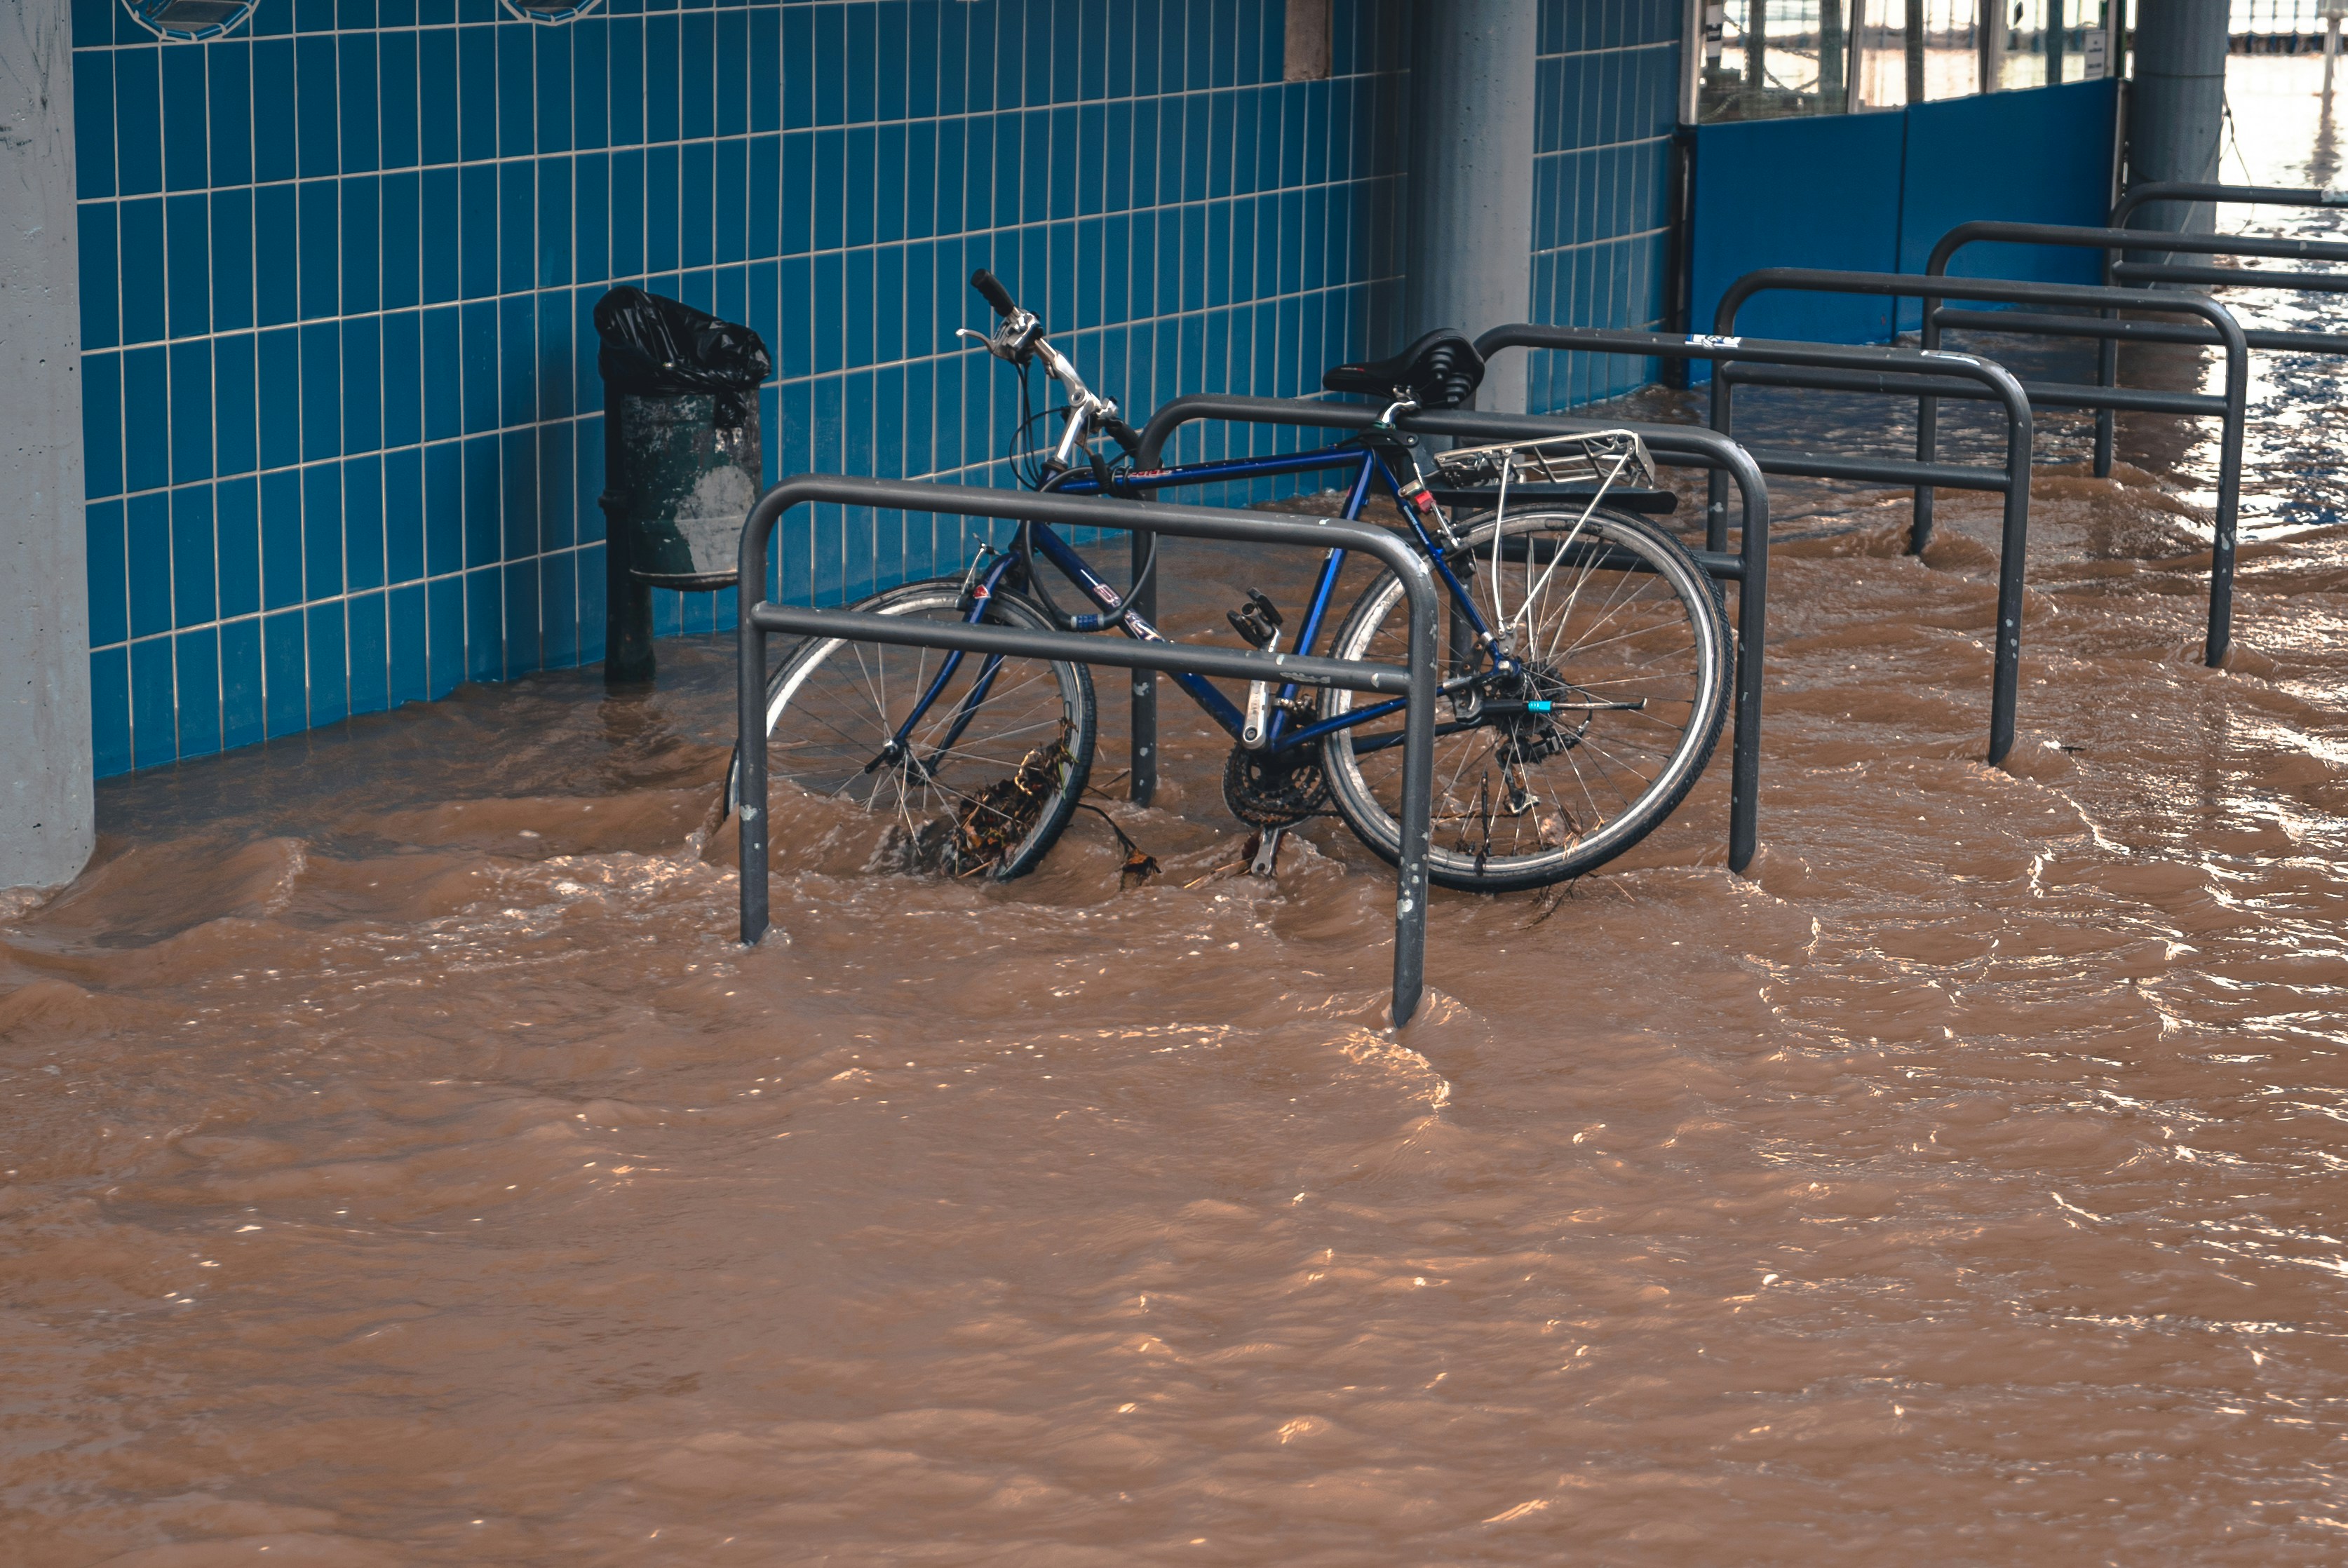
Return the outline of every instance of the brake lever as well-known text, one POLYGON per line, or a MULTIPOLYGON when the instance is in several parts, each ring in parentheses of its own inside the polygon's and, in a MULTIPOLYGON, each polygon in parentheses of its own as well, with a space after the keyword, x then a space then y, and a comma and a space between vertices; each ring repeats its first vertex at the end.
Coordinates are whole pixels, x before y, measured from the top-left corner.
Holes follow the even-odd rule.
POLYGON ((1033 357, 1035 341, 1040 335, 1040 323, 1030 313, 1020 311, 1005 320, 1002 327, 994 335, 983 334, 966 327, 957 327, 954 334, 958 339, 966 338, 994 356, 1021 366, 1033 357))

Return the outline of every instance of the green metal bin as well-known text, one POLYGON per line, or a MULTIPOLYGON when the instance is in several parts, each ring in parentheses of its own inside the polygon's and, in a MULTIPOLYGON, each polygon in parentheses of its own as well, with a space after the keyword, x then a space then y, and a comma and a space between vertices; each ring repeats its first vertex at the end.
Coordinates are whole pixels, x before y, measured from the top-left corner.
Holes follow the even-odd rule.
POLYGON ((605 388, 605 489, 599 500, 606 519, 606 680, 614 685, 653 679, 652 589, 709 592, 732 587, 741 527, 764 482, 757 388, 771 371, 765 346, 754 331, 634 287, 608 292, 593 315, 602 342, 598 361, 605 388))

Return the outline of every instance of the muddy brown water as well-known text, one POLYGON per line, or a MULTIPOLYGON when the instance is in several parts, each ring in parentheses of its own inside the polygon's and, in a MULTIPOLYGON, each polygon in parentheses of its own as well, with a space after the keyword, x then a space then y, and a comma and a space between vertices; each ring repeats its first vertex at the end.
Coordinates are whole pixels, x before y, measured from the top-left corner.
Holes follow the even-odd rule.
MULTIPOLYGON (((1085 818, 1039 875, 1003 889, 866 872, 855 834, 796 839, 778 853, 775 936, 753 953, 730 941, 736 888, 708 811, 728 736, 728 648, 667 643, 656 695, 606 701, 590 672, 543 676, 103 787, 100 859, 70 891, 0 925, 0 1560, 36 1565, 530 1563, 2333 1563, 2348 1554, 2348 1137, 2347 531, 2290 510, 2333 483, 2312 415, 2265 429, 2232 665, 2198 665, 2210 443, 2142 421, 2119 479, 2040 475, 2018 744, 2009 768, 1984 767, 1994 504, 1949 496, 1933 553, 1906 559, 1896 498, 1787 489, 1775 582, 1761 857, 1749 882, 1725 871, 1725 759, 1662 832, 1560 900, 1437 898, 1426 1015, 1399 1037, 1382 1027, 1392 884, 1334 823, 1313 827, 1273 885, 1241 877, 1204 731, 1178 727, 1159 807, 1117 814, 1169 875, 1122 892, 1109 835, 1085 818)), ((1304 564, 1192 547, 1169 558, 1180 624, 1204 630, 1248 583, 1292 595, 1304 564)), ((1755 416, 1818 436, 1884 411, 1810 398, 1755 416)), ((2281 364, 2266 395, 2322 411, 2328 367, 2281 364)), ((2206 379, 2190 356, 2137 370, 2206 379)))

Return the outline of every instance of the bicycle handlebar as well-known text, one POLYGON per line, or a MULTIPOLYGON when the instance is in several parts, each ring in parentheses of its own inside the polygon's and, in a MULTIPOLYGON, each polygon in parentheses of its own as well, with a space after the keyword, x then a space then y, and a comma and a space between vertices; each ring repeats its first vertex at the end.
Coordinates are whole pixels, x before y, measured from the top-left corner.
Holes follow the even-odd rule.
POLYGON ((963 328, 958 333, 982 343, 990 353, 1025 368, 1035 356, 1043 357, 1047 373, 1069 392, 1068 423, 1053 459, 1062 469, 1072 466, 1091 428, 1097 428, 1115 439, 1129 455, 1138 454, 1142 443, 1139 434, 1118 418, 1116 403, 1091 393, 1072 364, 1043 337, 1041 325, 1032 314, 1019 308, 1005 285, 986 268, 975 268, 969 282, 1004 323, 991 338, 963 328))
POLYGON ((986 268, 979 268, 973 273, 970 283, 999 316, 1007 320, 1016 312, 1017 307, 1007 289, 986 268))

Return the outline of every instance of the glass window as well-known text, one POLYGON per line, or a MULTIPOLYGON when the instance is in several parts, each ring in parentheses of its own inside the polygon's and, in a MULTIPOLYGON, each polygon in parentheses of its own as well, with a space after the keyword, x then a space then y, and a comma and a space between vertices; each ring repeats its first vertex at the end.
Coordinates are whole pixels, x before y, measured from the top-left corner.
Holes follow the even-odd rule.
POLYGON ((1996 88, 2004 90, 2085 79, 2088 74, 2088 34, 2103 32, 2105 5, 2097 0, 2002 0, 2003 15, 1995 19, 2003 36, 1995 39, 1996 88))
MULTIPOLYGON (((1705 5, 1703 50, 1694 96, 1697 120, 1712 122, 1899 108, 1910 103, 2100 77, 2107 73, 2109 0, 1728 0, 1705 5)), ((2237 6, 2315 5, 2320 0, 2233 0, 2237 6)))
POLYGON ((1858 75, 1859 108, 1879 108, 1968 95, 1980 91, 1979 0, 1861 0, 1866 18, 1859 30, 1861 61, 1858 75), (1910 26, 1911 4, 1916 26, 1910 26))
POLYGON ((1707 40, 1698 94, 1699 119, 1704 122, 1844 112, 1849 50, 1845 0, 1728 0, 1727 5, 1709 6, 1719 35, 1707 40))

